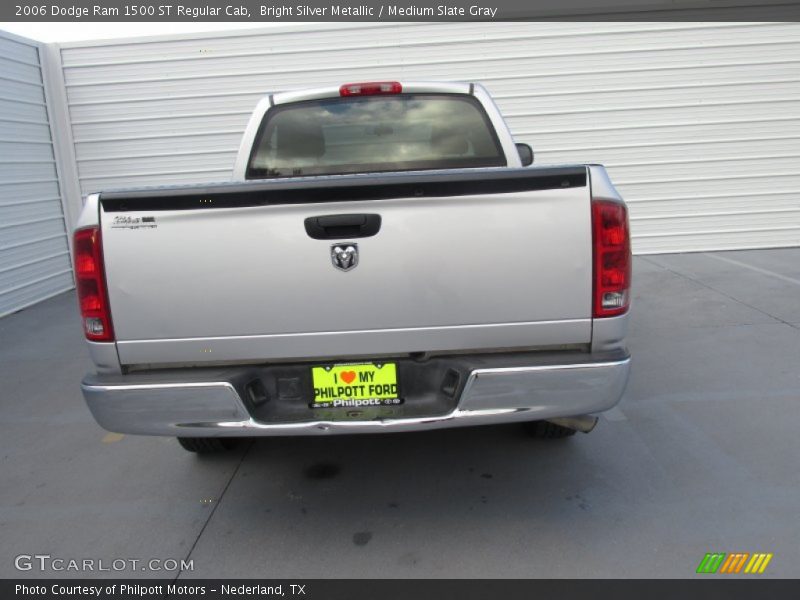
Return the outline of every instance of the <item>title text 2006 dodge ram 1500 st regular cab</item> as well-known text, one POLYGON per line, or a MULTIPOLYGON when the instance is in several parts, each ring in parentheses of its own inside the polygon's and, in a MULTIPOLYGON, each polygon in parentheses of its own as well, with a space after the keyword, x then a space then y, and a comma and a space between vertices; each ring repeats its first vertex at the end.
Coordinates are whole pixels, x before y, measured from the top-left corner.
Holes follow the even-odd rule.
POLYGON ((393 432, 525 421, 539 437, 559 437, 593 428, 597 413, 615 406, 625 389, 630 361, 625 342, 631 269, 627 208, 601 165, 533 166, 530 146, 515 143, 495 104, 482 86, 466 83, 373 82, 270 95, 258 104, 244 133, 232 182, 117 190, 88 195, 74 235, 75 273, 83 325, 96 371, 86 376, 81 387, 94 417, 105 429, 124 433, 176 436, 187 450, 203 452, 225 449, 241 437, 393 432))

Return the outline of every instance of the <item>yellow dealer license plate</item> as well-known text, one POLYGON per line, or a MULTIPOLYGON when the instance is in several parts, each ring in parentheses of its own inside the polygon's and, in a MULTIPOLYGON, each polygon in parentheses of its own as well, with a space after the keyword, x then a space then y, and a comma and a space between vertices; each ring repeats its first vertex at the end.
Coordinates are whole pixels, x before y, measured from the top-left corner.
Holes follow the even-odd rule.
POLYGON ((362 407, 396 405, 402 402, 398 392, 397 369, 395 363, 370 363, 366 364, 348 364, 312 367, 313 397, 312 407, 362 407))

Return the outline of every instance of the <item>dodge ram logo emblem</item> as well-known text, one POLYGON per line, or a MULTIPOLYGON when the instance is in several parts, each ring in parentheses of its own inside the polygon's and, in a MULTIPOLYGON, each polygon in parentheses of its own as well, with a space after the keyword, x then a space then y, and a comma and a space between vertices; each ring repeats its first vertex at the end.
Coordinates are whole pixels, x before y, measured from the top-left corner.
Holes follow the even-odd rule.
POLYGON ((357 266, 359 259, 358 246, 354 243, 347 243, 345 244, 338 244, 331 246, 331 258, 333 266, 338 269, 343 271, 347 271, 351 270, 357 266))

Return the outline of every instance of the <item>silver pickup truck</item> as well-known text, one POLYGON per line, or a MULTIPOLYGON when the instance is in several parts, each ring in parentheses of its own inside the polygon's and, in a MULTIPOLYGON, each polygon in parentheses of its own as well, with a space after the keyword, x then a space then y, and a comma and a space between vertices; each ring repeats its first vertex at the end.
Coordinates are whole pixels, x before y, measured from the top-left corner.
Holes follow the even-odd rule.
POLYGON ((597 413, 609 409, 621 399, 628 377, 630 357, 625 345, 631 275, 630 244, 626 206, 600 165, 532 166, 531 146, 516 143, 486 89, 471 83, 373 82, 270 95, 258 103, 243 137, 231 182, 115 190, 87 196, 74 236, 76 284, 85 334, 96 369, 81 382, 84 396, 99 425, 119 433, 176 436, 187 451, 208 452, 230 448, 238 437, 393 432, 525 421, 536 437, 561 437, 593 428, 597 413))

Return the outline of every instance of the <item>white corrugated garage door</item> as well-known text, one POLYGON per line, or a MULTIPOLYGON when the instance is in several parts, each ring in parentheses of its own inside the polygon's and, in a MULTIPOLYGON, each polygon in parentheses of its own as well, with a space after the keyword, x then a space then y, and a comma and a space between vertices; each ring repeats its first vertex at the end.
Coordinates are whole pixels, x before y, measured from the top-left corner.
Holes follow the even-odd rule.
POLYGON ((68 246, 40 65, 38 46, 33 42, 0 33, 0 157, 0 317, 71 288, 73 284, 68 246))
POLYGON ((61 55, 81 186, 84 194, 107 187, 223 179, 229 177, 241 133, 258 98, 267 92, 355 80, 396 79, 470 80, 484 83, 494 95, 519 140, 533 143, 537 162, 598 162, 606 164, 631 207, 634 250, 643 253, 800 245, 800 23, 520 23, 372 24, 365 26, 310 28, 176 38, 63 45, 61 55))

